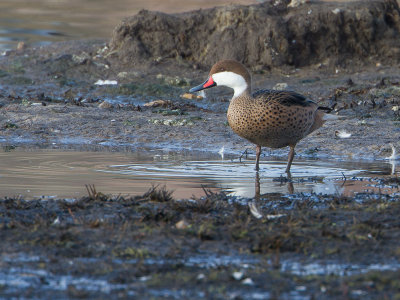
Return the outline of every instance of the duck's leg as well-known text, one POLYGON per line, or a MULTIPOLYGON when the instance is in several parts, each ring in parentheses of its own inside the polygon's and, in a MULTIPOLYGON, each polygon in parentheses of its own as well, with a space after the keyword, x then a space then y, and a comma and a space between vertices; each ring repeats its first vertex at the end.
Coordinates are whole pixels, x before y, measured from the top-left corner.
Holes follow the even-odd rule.
POLYGON ((254 197, 257 202, 260 198, 260 184, 259 173, 257 170, 255 178, 255 197, 254 197))
POLYGON ((290 170, 292 162, 294 157, 295 152, 294 148, 295 150, 295 145, 290 145, 290 150, 288 158, 288 164, 287 162, 286 174, 287 172, 290 176, 290 170))
POLYGON ((255 170, 258 171, 259 171, 259 163, 261 152, 261 146, 257 145, 256 150, 256 163, 255 170))

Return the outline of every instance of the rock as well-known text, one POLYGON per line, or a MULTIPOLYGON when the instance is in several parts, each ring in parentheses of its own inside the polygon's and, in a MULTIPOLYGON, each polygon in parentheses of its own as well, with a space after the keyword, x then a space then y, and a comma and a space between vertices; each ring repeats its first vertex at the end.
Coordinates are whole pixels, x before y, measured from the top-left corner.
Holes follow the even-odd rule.
POLYGON ((158 79, 163 80, 166 84, 176 86, 187 86, 191 85, 191 81, 190 80, 186 78, 182 78, 178 76, 170 76, 162 74, 159 74, 155 77, 158 79))
POLYGON ((163 100, 159 99, 159 100, 152 101, 144 104, 145 107, 167 107, 171 105, 172 105, 172 101, 168 100, 163 100))
POLYGON ((84 64, 91 58, 89 54, 84 52, 79 55, 73 54, 72 57, 73 62, 75 62, 77 64, 84 64))
POLYGON ((175 224, 175 227, 178 229, 184 229, 188 228, 189 224, 190 225, 187 221, 183 219, 183 220, 180 221, 175 224))
POLYGON ((117 75, 117 77, 122 79, 131 78, 136 78, 143 77, 143 74, 137 71, 128 71, 130 72, 122 71, 124 72, 119 72, 117 75))
POLYGON ((288 88, 288 84, 286 83, 278 83, 272 88, 275 90, 284 90, 288 88))
POLYGON ((103 102, 99 104, 99 108, 106 109, 114 108, 112 107, 114 106, 110 103, 106 101, 103 101, 103 102))
POLYGON ((117 59, 128 66, 146 66, 168 59, 186 60, 190 65, 197 65, 207 69, 218 60, 227 58, 239 60, 249 67, 261 66, 265 69, 288 66, 299 67, 325 64, 329 67, 373 64, 379 59, 380 63, 394 65, 400 62, 400 9, 396 0, 379 0, 343 2, 322 2, 316 1, 293 8, 287 7, 289 0, 283 0, 278 2, 269 1, 259 4, 244 6, 225 6, 179 14, 168 14, 143 10, 136 15, 125 19, 115 28, 108 51, 110 59, 117 59))
POLYGON ((297 7, 310 1, 308 0, 291 0, 291 2, 286 6, 291 7, 297 7))
POLYGON ((26 46, 25 42, 22 41, 18 43, 17 46, 17 51, 22 51, 26 49, 27 48, 27 44, 26 46))
POLYGON ((126 78, 128 76, 128 72, 121 72, 117 74, 117 77, 120 78, 126 78))
POLYGON ((189 99, 191 100, 196 99, 200 100, 204 98, 202 96, 189 93, 185 93, 180 96, 180 97, 185 99, 189 99))

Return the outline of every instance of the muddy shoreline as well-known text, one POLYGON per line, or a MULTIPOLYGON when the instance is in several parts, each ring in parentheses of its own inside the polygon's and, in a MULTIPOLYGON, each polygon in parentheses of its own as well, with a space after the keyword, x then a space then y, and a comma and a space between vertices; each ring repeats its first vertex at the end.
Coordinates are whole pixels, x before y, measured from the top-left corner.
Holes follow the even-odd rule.
MULTIPOLYGON (((96 62, 96 51, 103 49, 105 43, 77 42, 73 45, 57 44, 50 47, 31 49, 21 52, 15 51, 1 58, 2 82, 0 93, 0 141, 4 146, 38 144, 50 147, 62 147, 86 145, 136 149, 144 148, 199 150, 217 152, 224 146, 226 153, 240 154, 243 148, 253 146, 233 133, 226 122, 226 112, 232 92, 222 88, 208 91, 204 100, 181 98, 191 86, 204 80, 207 72, 188 68, 177 63, 175 68, 159 66, 146 69, 120 69, 118 65, 105 66, 96 62), (97 80, 116 80, 117 85, 95 85, 97 80), (151 107, 144 105, 161 99, 164 105, 151 107)), ((326 157, 344 159, 383 159, 391 154, 390 142, 397 146, 400 134, 399 112, 400 78, 395 67, 378 65, 351 70, 338 68, 334 71, 322 70, 310 68, 272 71, 267 74, 253 74, 253 89, 275 87, 280 85, 303 94, 325 106, 334 107, 333 114, 338 115, 340 119, 327 122, 322 128, 299 143, 296 148, 298 156, 326 157), (336 131, 344 131, 351 134, 351 138, 339 138, 336 131)), ((264 155, 286 156, 288 149, 269 150, 265 148, 264 155)))

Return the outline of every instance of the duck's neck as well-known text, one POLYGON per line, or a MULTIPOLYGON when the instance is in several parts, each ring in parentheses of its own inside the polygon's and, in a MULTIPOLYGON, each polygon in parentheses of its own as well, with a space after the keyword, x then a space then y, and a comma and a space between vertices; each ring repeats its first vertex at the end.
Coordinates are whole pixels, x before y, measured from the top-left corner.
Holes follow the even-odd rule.
POLYGON ((233 99, 243 95, 245 93, 246 93, 250 94, 251 90, 251 84, 250 80, 246 79, 241 75, 237 73, 229 71, 222 71, 224 72, 219 72, 212 75, 212 77, 214 81, 217 85, 231 87, 234 91, 233 99))
POLYGON ((245 85, 241 86, 234 88, 234 94, 232 98, 233 99, 237 98, 238 97, 247 97, 251 96, 251 89, 249 85, 245 85))

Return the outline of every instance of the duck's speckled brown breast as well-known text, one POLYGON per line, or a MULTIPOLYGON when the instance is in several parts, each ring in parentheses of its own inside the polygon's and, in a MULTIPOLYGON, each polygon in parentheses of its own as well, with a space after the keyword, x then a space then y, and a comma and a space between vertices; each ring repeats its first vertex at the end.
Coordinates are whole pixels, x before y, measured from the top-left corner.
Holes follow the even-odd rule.
POLYGON ((257 145, 273 148, 279 148, 295 144, 300 140, 311 132, 310 129, 316 129, 314 125, 318 105, 310 101, 303 101, 298 105, 288 102, 281 98, 276 98, 276 94, 267 94, 254 98, 247 96, 238 97, 232 100, 228 109, 227 116, 229 124, 235 133, 244 138, 257 145))

